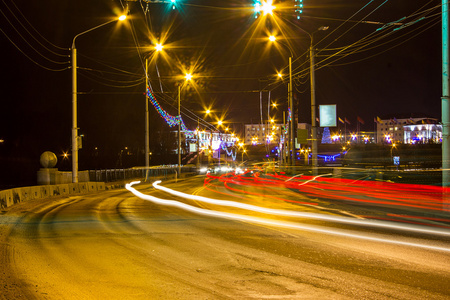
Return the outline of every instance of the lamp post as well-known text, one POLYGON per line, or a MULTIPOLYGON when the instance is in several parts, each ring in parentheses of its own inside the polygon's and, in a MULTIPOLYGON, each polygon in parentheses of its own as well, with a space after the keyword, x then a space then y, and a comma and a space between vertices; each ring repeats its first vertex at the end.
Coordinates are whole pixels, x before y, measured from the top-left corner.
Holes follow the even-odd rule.
POLYGON ((146 74, 145 78, 146 82, 145 103, 145 153, 146 178, 146 182, 148 180, 149 164, 149 94, 148 96, 149 91, 149 87, 148 68, 148 57, 146 60, 145 72, 146 74))
POLYGON ((179 116, 178 125, 178 175, 181 179, 181 84, 179 84, 178 87, 178 118, 179 116))
POLYGON ((224 121, 220 120, 219 119, 217 128, 218 130, 218 140, 219 144, 218 155, 218 165, 220 168, 221 162, 221 152, 222 142, 221 138, 220 127, 222 126, 223 122, 224 121))
MULTIPOLYGON (((149 131, 149 93, 148 95, 149 89, 149 75, 148 70, 149 60, 147 56, 145 64, 145 75, 146 85, 145 98, 146 102, 145 107, 145 157, 146 177, 146 181, 148 180, 149 164, 150 160, 149 131)), ((156 52, 162 51, 163 47, 162 44, 156 44, 155 49, 156 52)))
MULTIPOLYGON (((295 165, 295 131, 294 124, 296 127, 294 112, 293 98, 292 87, 292 61, 293 53, 290 47, 280 42, 280 44, 286 47, 289 51, 291 55, 289 58, 289 73, 288 96, 288 100, 289 106, 291 110, 290 134, 289 145, 290 145, 290 149, 289 162, 291 165, 295 165)), ((273 35, 269 37, 269 40, 273 42, 277 39, 273 35)))
POLYGON ((77 184, 78 180, 78 157, 79 141, 77 119, 77 56, 77 52, 75 44, 76 38, 87 33, 111 23, 119 20, 122 21, 126 19, 126 15, 123 15, 118 18, 109 21, 77 34, 73 39, 71 50, 72 54, 72 122, 72 182, 77 184))
POLYGON ((312 136, 312 148, 311 146, 312 154, 312 165, 314 174, 316 174, 318 165, 317 160, 318 147, 317 138, 316 108, 315 87, 315 65, 314 58, 315 54, 313 42, 313 36, 315 32, 320 31, 324 31, 328 29, 328 26, 320 26, 316 31, 311 34, 305 31, 309 35, 310 39, 310 75, 311 97, 311 114, 312 136))
POLYGON ((448 0, 442 0, 442 96, 441 101, 443 130, 442 139, 442 186, 450 190, 450 81, 449 73, 450 69, 449 62, 449 11, 448 13, 449 5, 448 0))
MULTIPOLYGON (((181 84, 179 84, 178 87, 178 119, 179 117, 178 124, 178 176, 181 176, 181 119, 181 84)), ((185 81, 187 82, 191 80, 192 78, 192 74, 188 73, 185 76, 185 81)))

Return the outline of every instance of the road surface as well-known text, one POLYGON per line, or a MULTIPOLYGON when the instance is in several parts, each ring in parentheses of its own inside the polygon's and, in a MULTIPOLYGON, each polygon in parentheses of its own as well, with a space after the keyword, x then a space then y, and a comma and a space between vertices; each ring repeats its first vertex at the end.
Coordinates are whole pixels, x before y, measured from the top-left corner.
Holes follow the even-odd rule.
MULTIPOLYGON (((0 215, 0 299, 409 299, 450 299, 450 239, 445 228, 430 228, 436 232, 427 233, 381 227, 377 228, 304 217, 291 217, 253 212, 242 208, 228 207, 181 198, 153 188, 150 183, 132 186, 137 192, 160 199, 173 200, 202 210, 233 214, 225 216, 213 216, 187 210, 179 206, 170 206, 143 199, 125 189, 110 190, 102 193, 38 200, 18 204, 2 211, 0 215), (258 218, 254 222, 243 217, 258 218)), ((282 191, 283 198, 298 202, 282 202, 275 200, 281 191, 266 192, 265 196, 250 193, 251 187, 246 188, 246 193, 204 185, 204 177, 200 176, 176 183, 172 180, 159 185, 192 195, 198 195, 275 209, 359 219, 341 208, 337 211, 326 210, 307 204, 308 198, 289 191, 282 191)))

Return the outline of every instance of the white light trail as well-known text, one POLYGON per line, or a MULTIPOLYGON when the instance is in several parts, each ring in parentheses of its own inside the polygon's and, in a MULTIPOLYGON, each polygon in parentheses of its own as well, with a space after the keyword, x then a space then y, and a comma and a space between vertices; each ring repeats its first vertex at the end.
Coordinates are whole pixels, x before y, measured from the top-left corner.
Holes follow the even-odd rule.
POLYGON ((380 227, 384 228, 431 234, 445 235, 450 236, 450 232, 448 231, 425 228, 410 225, 396 224, 391 222, 372 220, 353 219, 351 218, 313 213, 273 209, 247 204, 232 201, 215 199, 194 195, 187 194, 158 185, 162 181, 154 181, 153 187, 173 195, 187 199, 215 205, 239 208, 252 211, 269 214, 291 217, 299 217, 344 223, 362 226, 380 227))
MULTIPOLYGON (((326 174, 318 175, 309 180, 308 180, 303 183, 298 185, 303 185, 316 180, 316 178, 328 176, 332 175, 333 174, 330 173, 326 174)), ((294 176, 293 176, 286 180, 286 182, 293 180, 295 178, 303 176, 303 174, 298 174, 294 176)))
POLYGON ((176 207, 198 214, 211 216, 215 217, 231 219, 255 223, 282 227, 300 230, 303 230, 328 234, 359 239, 392 244, 408 246, 432 250, 450 252, 450 248, 438 247, 415 243, 405 242, 360 235, 341 232, 334 230, 328 230, 306 225, 302 225, 286 222, 265 219, 231 213, 227 213, 199 208, 180 202, 173 200, 162 199, 141 193, 131 186, 141 183, 139 180, 125 185, 125 188, 138 197, 144 200, 150 201, 157 204, 176 207))

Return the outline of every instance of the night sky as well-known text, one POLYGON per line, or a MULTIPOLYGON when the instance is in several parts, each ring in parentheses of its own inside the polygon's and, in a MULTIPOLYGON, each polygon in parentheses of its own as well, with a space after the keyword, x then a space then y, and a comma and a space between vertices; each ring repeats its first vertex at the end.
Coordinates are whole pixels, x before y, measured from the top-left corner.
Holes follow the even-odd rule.
MULTIPOLYGON (((240 131, 244 123, 257 122, 267 119, 267 101, 278 102, 278 108, 269 113, 282 123, 282 111, 286 110, 288 63, 290 52, 294 54, 295 94, 300 122, 310 122, 309 58, 307 54, 310 43, 308 34, 313 32, 317 51, 316 80, 317 105, 336 104, 339 117, 348 119, 354 127, 358 116, 364 120, 362 130, 373 130, 373 117, 389 114, 422 114, 441 119, 441 78, 440 1, 380 0, 304 0, 304 8, 300 21, 295 18, 292 0, 276 1, 274 15, 255 17, 252 7, 253 1, 179 0, 175 11, 170 4, 128 2, 129 15, 127 21, 111 23, 77 38, 78 62, 78 123, 83 139, 83 148, 80 152, 80 169, 117 166, 117 153, 126 147, 136 152, 144 148, 144 61, 149 58, 149 76, 154 93, 161 106, 172 115, 176 115, 177 84, 183 81, 184 72, 193 72, 193 82, 182 88, 183 117, 189 128, 195 129, 198 120, 214 124, 220 118, 234 130, 240 131), (154 53, 155 42, 163 42, 163 53, 154 53), (267 40, 270 34, 278 36, 274 45, 267 40), (205 116, 205 108, 211 108, 215 115, 205 116), (323 25, 330 26, 327 31, 314 31, 323 25), (278 71, 283 71, 284 81, 275 77, 278 71), (390 26, 377 31, 389 22, 404 24, 390 26)), ((83 1, 55 0, 42 1, 6 0, 0 4, 0 39, 3 53, 0 110, 0 170, 2 183, 23 184, 30 181, 25 174, 39 168, 39 155, 48 149, 59 156, 58 168, 70 170, 70 161, 61 158, 63 152, 70 152, 72 123, 70 49, 75 35, 117 17, 127 6, 127 2, 118 0, 83 1), (25 171, 10 176, 11 170, 19 168, 25 171)), ((151 139, 171 129, 151 106, 151 139)), ((138 157, 130 165, 143 165, 143 158, 138 157)))

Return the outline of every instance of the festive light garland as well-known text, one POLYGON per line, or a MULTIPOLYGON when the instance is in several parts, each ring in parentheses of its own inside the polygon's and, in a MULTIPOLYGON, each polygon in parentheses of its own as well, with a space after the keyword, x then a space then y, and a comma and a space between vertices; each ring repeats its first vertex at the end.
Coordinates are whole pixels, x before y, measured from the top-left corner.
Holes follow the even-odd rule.
POLYGON ((195 132, 187 128, 181 116, 173 116, 169 114, 163 109, 161 107, 159 103, 151 92, 149 88, 147 88, 147 95, 149 98, 151 103, 159 114, 166 122, 170 127, 172 127, 176 125, 181 124, 181 129, 188 138, 192 138, 195 136, 195 132))
MULTIPOLYGON (((159 114, 171 128, 176 125, 181 124, 181 128, 186 137, 190 138, 194 138, 196 133, 199 132, 199 127, 194 131, 188 129, 183 120, 180 116, 173 116, 167 113, 160 105, 148 87, 147 90, 147 95, 149 98, 151 103, 159 114)), ((233 150, 229 151, 225 143, 221 143, 221 148, 226 151, 227 155, 232 157, 234 161, 236 158, 237 152, 233 153, 233 150)))
POLYGON ((233 154, 233 149, 232 149, 229 151, 226 145, 226 143, 221 142, 221 146, 222 150, 225 150, 228 156, 231 156, 233 161, 237 160, 236 159, 237 152, 236 150, 233 154))
POLYGON ((288 134, 289 130, 289 125, 291 121, 292 117, 292 113, 290 107, 288 107, 288 116, 287 123, 285 127, 285 135, 288 134))

